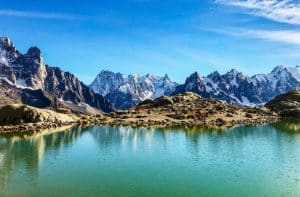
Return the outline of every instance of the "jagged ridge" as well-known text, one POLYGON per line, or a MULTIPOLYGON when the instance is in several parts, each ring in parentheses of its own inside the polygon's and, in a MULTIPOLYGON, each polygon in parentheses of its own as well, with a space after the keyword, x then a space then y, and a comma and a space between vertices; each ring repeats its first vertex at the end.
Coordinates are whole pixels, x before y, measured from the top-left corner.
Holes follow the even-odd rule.
POLYGON ((120 73, 114 73, 110 71, 101 71, 99 74, 90 86, 94 91, 99 93, 103 95, 114 104, 116 108, 121 109, 125 109, 133 107, 137 105, 141 102, 147 99, 154 99, 159 97, 163 95, 168 95, 172 93, 177 85, 176 83, 172 82, 168 76, 161 77, 148 74, 144 76, 134 75, 130 75, 126 76, 120 73))
POLYGON ((149 74, 145 76, 131 75, 126 77, 120 73, 115 73, 108 71, 102 71, 90 86, 96 91, 106 96, 117 108, 122 109, 130 108, 147 99, 154 99, 164 95, 174 95, 190 91, 198 94, 206 98, 213 98, 221 100, 231 104, 246 106, 250 106, 263 105, 278 95, 286 92, 290 90, 300 88, 300 67, 277 66, 268 74, 260 74, 250 77, 242 73, 235 70, 232 70, 222 75, 216 71, 205 77, 200 76, 198 72, 191 74, 186 80, 184 84, 179 85, 171 81, 167 76, 163 77, 156 77, 149 74))
MULTIPOLYGON (((109 101, 99 94, 95 94, 92 89, 85 85, 78 79, 75 76, 56 67, 52 67, 45 64, 40 49, 36 47, 31 47, 26 54, 20 53, 15 47, 10 39, 6 37, 0 37, 0 82, 6 84, 5 86, 1 86, 0 88, 4 89, 10 86, 9 91, 19 91, 15 95, 21 94, 26 89, 37 90, 41 90, 48 96, 53 97, 49 100, 55 100, 61 102, 71 103, 75 105, 87 105, 109 113, 113 108, 109 101)), ((31 104, 29 101, 27 104, 31 104)))

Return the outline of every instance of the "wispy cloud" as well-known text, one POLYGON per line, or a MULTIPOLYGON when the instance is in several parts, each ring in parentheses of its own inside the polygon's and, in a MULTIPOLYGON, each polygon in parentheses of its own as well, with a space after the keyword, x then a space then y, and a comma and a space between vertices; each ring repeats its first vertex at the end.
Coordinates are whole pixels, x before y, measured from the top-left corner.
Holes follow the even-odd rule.
POLYGON ((215 2, 220 4, 237 7, 245 9, 248 13, 257 16, 263 17, 274 21, 291 24, 299 25, 300 23, 300 5, 291 0, 215 0, 215 2))
POLYGON ((207 30, 217 33, 224 34, 232 36, 237 36, 245 38, 252 38, 265 40, 269 41, 278 42, 286 44, 290 44, 300 46, 300 31, 284 30, 264 30, 258 29, 260 30, 250 29, 232 28, 228 28, 226 29, 221 29, 223 30, 217 29, 213 29, 207 30))
POLYGON ((0 9, 0 16, 6 16, 19 17, 28 18, 47 19, 56 19, 67 20, 71 20, 80 19, 81 17, 77 15, 61 13, 52 13, 42 12, 28 11, 24 11, 9 9, 0 9))
POLYGON ((281 30, 247 30, 246 33, 248 35, 254 37, 271 41, 275 41, 283 43, 298 45, 300 46, 300 31, 281 30))

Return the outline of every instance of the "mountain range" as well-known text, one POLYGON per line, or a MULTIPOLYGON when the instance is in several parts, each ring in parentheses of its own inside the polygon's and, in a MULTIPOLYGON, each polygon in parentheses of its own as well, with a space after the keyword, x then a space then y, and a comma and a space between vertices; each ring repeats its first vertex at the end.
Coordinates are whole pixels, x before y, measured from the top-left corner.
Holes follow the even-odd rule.
POLYGON ((206 98, 212 98, 221 100, 231 104, 242 106, 253 106, 262 105, 269 101, 278 95, 286 92, 290 90, 300 88, 300 67, 277 66, 269 74, 258 74, 250 77, 233 69, 225 74, 221 74, 216 71, 206 76, 202 76, 197 72, 193 73, 189 76, 188 76, 183 84, 178 84, 170 80, 170 78, 166 75, 163 77, 154 76, 149 74, 144 76, 134 75, 130 75, 126 76, 120 73, 116 73, 109 71, 101 71, 99 75, 95 79, 90 86, 94 91, 101 94, 114 104, 115 107, 119 109, 124 109, 136 106, 139 103, 147 99, 154 99, 163 96, 174 95, 186 92, 194 92, 206 98))
POLYGON ((1 104, 20 102, 33 106, 42 108, 49 107, 57 108, 60 107, 68 108, 75 112, 95 112, 100 111, 109 112, 113 110, 111 103, 101 95, 94 93, 92 89, 85 85, 77 78, 69 72, 64 72, 59 68, 50 66, 45 63, 40 49, 36 47, 31 47, 25 55, 18 51, 12 42, 8 37, 0 37, 0 95, 2 99, 1 104))
POLYGON ((80 81, 77 77, 56 67, 49 66, 45 62, 40 49, 36 47, 32 47, 24 54, 17 50, 11 40, 7 37, 0 37, 0 95, 1 97, 0 106, 9 103, 21 103, 41 108, 66 108, 77 113, 89 113, 110 112, 116 109, 126 109, 134 107, 145 100, 158 98, 162 96, 170 96, 187 92, 193 92, 205 98, 212 98, 224 101, 228 103, 243 106, 255 106, 262 105, 271 100, 278 95, 300 87, 300 66, 291 67, 285 66, 277 66, 269 74, 258 74, 253 76, 249 76, 235 70, 222 74, 216 71, 206 76, 201 76, 197 71, 188 76, 183 84, 179 84, 171 80, 167 74, 164 76, 157 76, 149 74, 145 75, 126 75, 105 70, 100 72, 89 86, 80 81))
POLYGON ((178 84, 171 81, 168 75, 161 77, 148 74, 144 76, 136 75, 130 75, 126 76, 120 73, 114 73, 110 71, 101 71, 97 76, 90 86, 95 92, 105 96, 108 100, 112 102, 117 109, 125 109, 133 107, 137 105, 141 102, 147 99, 154 99, 166 95, 170 95, 174 91, 178 84))

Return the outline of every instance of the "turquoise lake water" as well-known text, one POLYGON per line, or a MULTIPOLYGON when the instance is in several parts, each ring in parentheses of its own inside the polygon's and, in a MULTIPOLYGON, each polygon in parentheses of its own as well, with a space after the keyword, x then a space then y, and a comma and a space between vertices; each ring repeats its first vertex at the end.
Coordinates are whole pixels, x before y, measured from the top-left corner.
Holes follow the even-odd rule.
POLYGON ((277 124, 247 127, 243 126, 220 131, 201 129, 174 129, 170 130, 154 129, 134 129, 127 127, 92 127, 84 129, 76 128, 61 132, 38 134, 30 136, 0 136, 0 196, 271 196, 300 196, 300 124, 293 123, 277 124))

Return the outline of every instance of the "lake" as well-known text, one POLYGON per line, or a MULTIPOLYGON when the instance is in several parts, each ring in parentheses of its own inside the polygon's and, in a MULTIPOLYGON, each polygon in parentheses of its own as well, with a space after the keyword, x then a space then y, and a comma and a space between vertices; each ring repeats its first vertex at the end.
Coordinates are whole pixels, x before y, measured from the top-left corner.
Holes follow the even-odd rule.
POLYGON ((211 129, 194 128, 196 129, 176 128, 171 130, 155 129, 135 129, 127 127, 116 127, 97 126, 84 129, 74 128, 61 132, 37 134, 28 136, 0 136, 0 196, 273 196, 300 196, 300 123, 279 123, 270 125, 252 126, 242 126, 218 131, 211 129))

